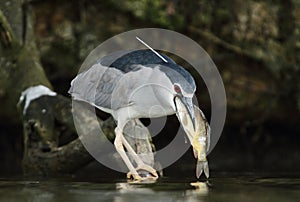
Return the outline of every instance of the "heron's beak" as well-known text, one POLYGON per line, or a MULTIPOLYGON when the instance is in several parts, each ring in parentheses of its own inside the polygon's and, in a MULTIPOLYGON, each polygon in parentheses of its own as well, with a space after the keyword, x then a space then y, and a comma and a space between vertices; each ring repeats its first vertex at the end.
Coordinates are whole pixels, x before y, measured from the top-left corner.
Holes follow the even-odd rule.
POLYGON ((185 97, 181 96, 183 97, 179 97, 181 101, 187 110, 188 113, 192 121, 194 132, 195 130, 195 118, 194 109, 193 105, 192 98, 185 97))

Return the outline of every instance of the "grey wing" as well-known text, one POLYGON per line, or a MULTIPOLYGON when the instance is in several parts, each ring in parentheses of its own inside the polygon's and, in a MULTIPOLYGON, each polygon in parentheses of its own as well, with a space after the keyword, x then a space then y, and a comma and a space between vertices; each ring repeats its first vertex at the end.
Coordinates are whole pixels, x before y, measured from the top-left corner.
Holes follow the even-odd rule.
POLYGON ((87 102, 94 106, 100 108, 111 109, 111 99, 112 93, 115 87, 118 80, 124 73, 117 69, 104 66, 98 63, 94 65, 89 69, 81 73, 74 78, 71 83, 71 87, 69 92, 75 100, 79 100, 87 102))
POLYGON ((99 60, 96 62, 102 65, 107 66, 107 67, 112 66, 113 63, 120 58, 125 55, 133 51, 131 50, 120 50, 122 51, 117 51, 107 55, 103 57, 99 60))

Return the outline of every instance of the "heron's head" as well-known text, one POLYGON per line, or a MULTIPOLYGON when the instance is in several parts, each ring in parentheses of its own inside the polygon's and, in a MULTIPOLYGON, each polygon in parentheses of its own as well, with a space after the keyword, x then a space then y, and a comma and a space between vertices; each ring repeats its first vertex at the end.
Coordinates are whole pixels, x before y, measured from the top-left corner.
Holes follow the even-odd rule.
MULTIPOLYGON (((175 98, 179 98, 177 99, 183 104, 179 106, 184 106, 190 117, 193 123, 193 127, 195 130, 195 124, 194 109, 192 99, 195 93, 196 89, 196 85, 194 79, 190 73, 185 69, 171 60, 169 62, 165 63, 160 63, 158 66, 159 70, 165 74, 169 79, 169 80, 172 85, 172 89, 171 89, 173 96, 173 100, 175 108, 176 113, 180 110, 178 105, 176 103, 175 98)), ((164 57, 168 58, 167 56, 163 55, 164 57)))
POLYGON ((192 121, 193 130, 195 130, 195 121, 194 106, 192 101, 193 95, 188 93, 183 90, 180 84, 176 83, 174 85, 173 83, 174 93, 174 104, 176 109, 175 109, 177 114, 180 112, 187 112, 189 116, 192 121))

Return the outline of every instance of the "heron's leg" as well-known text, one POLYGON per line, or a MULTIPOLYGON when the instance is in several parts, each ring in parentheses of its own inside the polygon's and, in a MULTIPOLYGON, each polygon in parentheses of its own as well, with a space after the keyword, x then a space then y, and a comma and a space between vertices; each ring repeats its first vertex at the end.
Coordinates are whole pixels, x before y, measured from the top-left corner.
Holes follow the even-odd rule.
MULTIPOLYGON (((124 162, 128 168, 131 174, 129 177, 131 176, 135 179, 133 180, 141 180, 141 178, 132 164, 129 159, 125 152, 124 148, 122 143, 124 138, 123 135, 122 130, 120 130, 117 126, 115 129, 116 138, 115 136, 114 144, 117 151, 120 155, 124 162)), ((127 176, 128 178, 128 175, 127 176)))
MULTIPOLYGON (((147 171, 153 175, 155 179, 158 178, 158 175, 155 169, 148 165, 144 163, 136 153, 134 150, 127 141, 124 136, 122 136, 122 140, 123 144, 129 153, 130 153, 137 164, 136 170, 143 170, 147 171)), ((131 175, 133 175, 134 174, 130 171, 127 175, 127 176, 129 179, 131 175)))

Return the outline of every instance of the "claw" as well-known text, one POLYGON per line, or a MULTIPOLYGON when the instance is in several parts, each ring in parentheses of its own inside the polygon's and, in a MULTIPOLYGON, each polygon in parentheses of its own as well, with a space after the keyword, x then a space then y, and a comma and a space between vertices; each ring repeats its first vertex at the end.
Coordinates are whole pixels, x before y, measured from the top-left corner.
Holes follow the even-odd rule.
POLYGON ((135 174, 134 174, 130 172, 127 173, 127 178, 130 179, 132 178, 134 181, 139 181, 143 178, 138 174, 137 173, 135 174))
POLYGON ((139 166, 135 169, 138 170, 143 170, 148 171, 151 175, 152 173, 153 177, 158 178, 158 175, 155 169, 150 166, 145 164, 140 164, 142 165, 137 165, 139 166))
POLYGON ((196 175, 198 179, 201 175, 204 170, 204 173, 207 179, 208 177, 209 179, 209 171, 208 162, 206 161, 197 161, 196 171, 196 175))

